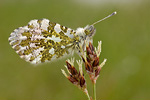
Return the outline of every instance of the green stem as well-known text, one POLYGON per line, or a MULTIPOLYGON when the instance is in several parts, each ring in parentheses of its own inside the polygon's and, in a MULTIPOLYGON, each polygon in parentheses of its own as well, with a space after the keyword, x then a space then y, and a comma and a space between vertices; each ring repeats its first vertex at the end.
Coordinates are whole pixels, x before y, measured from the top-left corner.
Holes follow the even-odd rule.
POLYGON ((93 83, 93 100, 96 100, 96 83, 93 83))
POLYGON ((88 100, 91 100, 89 94, 87 94, 88 100))
POLYGON ((85 89, 84 92, 86 95, 88 99, 89 100, 91 100, 87 89, 85 89))

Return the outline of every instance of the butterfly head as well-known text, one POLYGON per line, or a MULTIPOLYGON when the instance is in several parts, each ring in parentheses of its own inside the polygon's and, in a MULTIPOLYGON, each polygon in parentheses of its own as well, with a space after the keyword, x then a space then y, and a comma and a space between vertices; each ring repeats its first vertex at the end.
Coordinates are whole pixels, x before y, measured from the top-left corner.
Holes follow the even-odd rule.
POLYGON ((97 21, 91 25, 90 26, 88 25, 84 28, 84 32, 86 36, 91 37, 95 34, 96 28, 95 30, 94 25, 112 16, 116 14, 118 12, 113 12, 113 13, 109 15, 106 17, 104 17, 104 18, 97 21))
POLYGON ((86 36, 91 37, 95 34, 96 30, 93 25, 89 25, 91 26, 87 25, 84 29, 84 34, 85 32, 86 36))

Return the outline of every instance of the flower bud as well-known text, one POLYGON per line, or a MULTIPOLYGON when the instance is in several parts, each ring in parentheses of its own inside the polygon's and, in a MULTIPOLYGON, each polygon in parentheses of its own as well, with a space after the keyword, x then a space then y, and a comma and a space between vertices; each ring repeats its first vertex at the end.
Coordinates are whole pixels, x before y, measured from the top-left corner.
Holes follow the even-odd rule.
POLYGON ((67 67, 69 71, 72 75, 77 75, 78 73, 74 66, 73 66, 67 61, 66 60, 67 67))
POLYGON ((97 67, 99 64, 99 57, 96 57, 93 62, 92 66, 95 67, 97 67))
POLYGON ((80 80, 80 84, 81 88, 86 86, 85 80, 83 76, 81 76, 80 80))

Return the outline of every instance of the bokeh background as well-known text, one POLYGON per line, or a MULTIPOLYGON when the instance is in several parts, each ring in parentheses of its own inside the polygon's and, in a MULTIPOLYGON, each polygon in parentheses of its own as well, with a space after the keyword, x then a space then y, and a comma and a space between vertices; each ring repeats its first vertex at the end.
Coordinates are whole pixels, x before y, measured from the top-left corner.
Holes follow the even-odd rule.
MULTIPOLYGON (((102 42, 102 51, 100 59, 101 63, 104 58, 108 59, 106 64, 101 71, 100 76, 97 82, 97 100, 150 100, 150 32, 150 0, 0 0, 0 100, 87 100, 86 96, 77 88, 70 83, 62 74, 60 69, 64 69, 65 61, 69 57, 52 62, 51 63, 41 64, 36 67, 28 63, 21 59, 14 51, 11 47, 8 42, 8 38, 11 32, 16 28, 26 25, 29 21, 33 19, 37 19, 46 18, 65 26, 75 29, 78 27, 84 27, 88 24, 91 24, 96 21, 108 15, 117 10, 118 14, 94 26, 97 30, 96 34, 94 37, 94 45, 97 46, 97 43, 100 39, 102 42)), ((92 94, 92 85, 88 78, 88 75, 85 75, 87 79, 87 83, 90 94, 92 94)), ((74 56, 78 59, 79 58, 76 53, 74 56)))

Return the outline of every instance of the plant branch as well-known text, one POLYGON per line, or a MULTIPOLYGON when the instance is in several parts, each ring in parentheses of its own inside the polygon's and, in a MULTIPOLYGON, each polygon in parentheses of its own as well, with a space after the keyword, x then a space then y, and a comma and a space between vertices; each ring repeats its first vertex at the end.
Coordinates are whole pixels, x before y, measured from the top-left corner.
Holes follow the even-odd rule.
POLYGON ((93 100, 96 100, 96 83, 93 83, 93 100))

